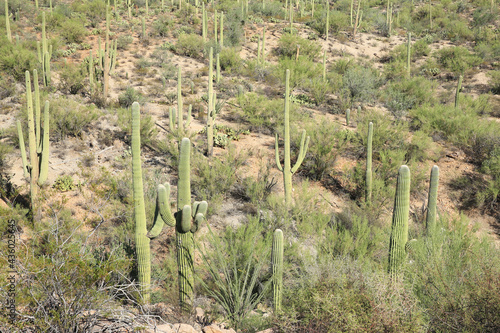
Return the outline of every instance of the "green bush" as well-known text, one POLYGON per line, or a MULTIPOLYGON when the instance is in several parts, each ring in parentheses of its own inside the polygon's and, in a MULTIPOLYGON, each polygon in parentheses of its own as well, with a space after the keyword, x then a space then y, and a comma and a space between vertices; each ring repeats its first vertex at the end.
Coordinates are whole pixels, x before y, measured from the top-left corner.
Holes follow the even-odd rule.
POLYGON ((295 58, 284 58, 280 59, 278 65, 274 69, 274 76, 281 78, 283 85, 285 82, 286 69, 290 69, 290 77, 289 82, 291 90, 298 87, 303 88, 307 87, 307 82, 316 78, 321 77, 323 69, 322 64, 318 64, 307 58, 300 56, 298 61, 295 60, 295 58))
POLYGON ((279 56, 296 59, 297 50, 297 46, 300 46, 299 54, 305 58, 309 60, 314 60, 318 55, 321 47, 316 42, 305 39, 297 35, 287 33, 282 35, 282 36, 278 42, 278 46, 276 51, 279 56))
POLYGON ((457 73, 463 73, 469 69, 473 66, 479 65, 482 61, 482 59, 475 55, 469 52, 466 48, 462 46, 456 47, 451 47, 440 49, 435 55, 439 64, 444 68, 452 72, 457 73))
POLYGON ((25 43, 21 43, 20 45, 14 43, 10 43, 4 34, 0 38, 0 69, 7 74, 13 76, 18 81, 25 81, 25 73, 28 69, 30 72, 38 66, 38 60, 35 52, 27 48, 25 43))
POLYGON ((230 73, 234 70, 237 72, 239 72, 241 68, 242 63, 242 59, 240 58, 239 53, 235 48, 223 48, 220 53, 220 63, 221 69, 229 73, 230 73))
POLYGON ((199 58, 203 55, 204 45, 203 39, 201 36, 194 34, 181 34, 178 39, 175 45, 175 51, 177 54, 195 58, 199 58))
POLYGON ((61 26, 61 31, 60 36, 66 40, 66 43, 82 43, 87 34, 87 30, 84 26, 82 20, 78 19, 70 19, 63 22, 61 26))
POLYGON ((495 70, 497 71, 491 71, 487 73, 490 78, 490 86, 491 91, 495 94, 500 94, 500 70, 495 70))
POLYGON ((60 98, 50 101, 50 133, 51 137, 58 141, 62 140, 68 136, 74 136, 78 137, 86 130, 87 130, 91 123, 99 117, 100 113, 94 106, 86 106, 70 99, 60 97, 60 98))
POLYGON ((350 95, 353 101, 366 102, 372 101, 376 94, 381 82, 376 72, 370 68, 366 68, 359 66, 354 66, 349 68, 348 68, 343 77, 343 86, 350 91, 350 95))
POLYGON ((432 331, 483 332, 494 332, 500 329, 500 283, 499 277, 500 273, 500 252, 486 238, 479 238, 469 230, 469 223, 464 216, 459 220, 446 222, 441 224, 430 237, 424 238, 416 242, 411 258, 413 264, 408 266, 415 294, 421 305, 426 311, 429 323, 428 330, 432 331))
POLYGON ((385 99, 387 108, 397 117, 406 116, 407 110, 426 104, 431 104, 435 103, 434 92, 437 86, 434 81, 430 81, 420 76, 416 76, 408 80, 394 81, 390 82, 385 90, 384 99, 385 99))
POLYGON ((60 73, 60 87, 61 91, 67 92, 71 94, 77 94, 83 90, 86 77, 87 73, 86 72, 87 68, 82 68, 82 66, 74 63, 67 63, 62 66, 60 73))
POLYGON ((128 87, 123 93, 119 95, 118 100, 120 106, 125 108, 129 108, 136 101, 138 101, 142 99, 142 97, 140 93, 136 91, 133 87, 128 87))
POLYGON ((174 25, 174 23, 171 17, 167 15, 161 15, 154 21, 153 26, 153 30, 155 34, 156 35, 160 37, 167 37, 169 32, 171 31, 174 25))
POLYGON ((133 37, 129 35, 120 35, 117 39, 117 49, 120 50, 125 50, 129 48, 129 46, 133 41, 133 37))

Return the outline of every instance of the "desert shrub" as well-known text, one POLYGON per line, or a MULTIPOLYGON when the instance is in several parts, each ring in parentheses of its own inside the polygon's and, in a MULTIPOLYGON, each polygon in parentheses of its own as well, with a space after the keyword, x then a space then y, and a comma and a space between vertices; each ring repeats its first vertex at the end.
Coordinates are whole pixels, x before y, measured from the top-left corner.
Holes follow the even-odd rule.
POLYGON ((227 153, 219 159, 214 160, 214 163, 207 163, 206 158, 201 155, 195 155, 192 161, 192 191, 195 193, 197 200, 205 200, 210 202, 209 209, 210 212, 217 211, 218 207, 222 202, 222 200, 228 197, 236 182, 237 178, 237 173, 239 169, 243 164, 246 159, 245 153, 236 153, 234 148, 229 146, 227 153))
POLYGON ((316 77, 305 82, 304 87, 312 96, 316 105, 322 104, 325 100, 327 94, 331 89, 332 85, 321 77, 316 77))
MULTIPOLYGON (((87 244, 86 235, 81 229, 82 224, 70 218, 71 212, 55 206, 55 216, 46 221, 40 222, 30 239, 20 249, 29 248, 30 251, 19 251, 17 270, 23 282, 17 286, 18 305, 22 312, 22 317, 29 316, 30 322, 18 321, 14 325, 23 325, 37 331, 90 331, 97 328, 98 318, 112 312, 113 304, 118 304, 118 294, 131 296, 133 285, 123 278, 129 274, 131 265, 123 250, 115 247, 111 249, 97 244, 87 244)), ((12 331, 16 331, 15 327, 11 327, 12 331)))
POLYGON ((473 20, 472 25, 474 27, 482 27, 494 22, 496 18, 496 16, 494 12, 489 8, 485 7, 478 7, 474 12, 472 16, 473 20))
POLYGON ((283 84, 285 83, 286 74, 286 70, 289 69, 290 71, 290 81, 289 79, 290 88, 293 89, 298 87, 305 88, 307 84, 305 83, 316 78, 321 77, 323 68, 322 64, 318 64, 307 58, 300 56, 298 62, 294 59, 290 58, 286 58, 280 59, 278 65, 274 68, 274 72, 276 77, 280 77, 283 84))
POLYGON ((489 35, 484 38, 484 41, 478 41, 474 49, 477 55, 485 61, 500 61, 500 40, 491 37, 491 35, 489 35))
POLYGON ((465 47, 461 46, 456 47, 452 47, 444 48, 438 51, 435 55, 439 64, 444 68, 450 71, 457 73, 463 73, 467 70, 474 66, 479 65, 482 61, 482 59, 468 51, 465 47))
POLYGON ((84 13, 89 21, 92 28, 97 27, 101 21, 105 19, 106 11, 106 5, 105 1, 101 0, 92 0, 90 1, 82 1, 72 2, 71 7, 75 12, 84 13))
POLYGON ((285 15, 283 4, 277 1, 268 1, 270 2, 266 2, 264 8, 261 3, 256 2, 249 5, 249 12, 262 16, 266 18, 271 18, 271 17, 275 18, 282 17, 282 19, 285 15))
MULTIPOLYGON (((301 169, 301 173, 305 173, 308 177, 314 180, 323 180, 326 175, 332 171, 338 157, 341 156, 347 146, 350 142, 352 135, 350 131, 341 129, 341 127, 336 124, 323 121, 318 124, 314 123, 309 124, 306 128, 307 135, 310 136, 310 141, 307 156, 304 160, 301 169)), ((301 133, 294 129, 294 137, 297 139, 301 133)))
POLYGON ((86 72, 87 68, 82 68, 82 66, 77 64, 71 63, 67 63, 62 66, 60 73, 60 89, 71 94, 77 94, 83 90, 86 76, 86 72))
MULTIPOLYGON (((250 127, 255 130, 271 134, 283 123, 284 99, 274 99, 270 100, 266 96, 254 93, 246 93, 241 99, 241 108, 243 113, 242 116, 243 120, 249 123, 250 127)), ((298 107, 295 103, 290 103, 290 121, 299 120, 301 116, 298 107)))
POLYGON ((17 81, 25 81, 25 71, 31 71, 38 66, 38 60, 35 52, 27 48, 25 43, 17 44, 8 42, 6 36, 2 35, 0 42, 0 69, 9 75, 12 75, 17 81))
POLYGON ((99 117, 100 113, 94 106, 86 106, 72 100, 64 98, 59 98, 50 101, 50 133, 51 137, 58 141, 62 140, 68 136, 73 136, 78 137, 86 130, 87 130, 91 123, 99 117))
POLYGON ((407 267, 412 277, 414 292, 421 305, 426 311, 429 323, 428 329, 432 331, 449 331, 494 332, 500 330, 500 283, 498 277, 500 273, 500 253, 491 243, 488 239, 477 237, 470 229, 468 220, 462 216, 459 220, 442 222, 431 236, 420 240, 415 244, 411 259, 413 263, 407 267))
POLYGON ((129 48, 129 46, 133 41, 133 37, 129 35, 120 35, 117 39, 117 49, 121 50, 125 50, 129 48))
POLYGON ((123 93, 119 95, 118 100, 120 106, 125 108, 129 108, 136 101, 138 101, 142 99, 142 97, 140 93, 136 91, 133 87, 127 87, 127 88, 123 93))
POLYGON ((320 50, 320 46, 316 42, 305 39, 297 35, 287 33, 282 35, 282 36, 278 42, 277 54, 281 56, 295 59, 297 52, 297 46, 300 46, 299 54, 305 58, 312 60, 317 56, 320 50))
POLYGON ((353 66, 348 69, 345 73, 343 77, 343 84, 344 88, 348 89, 351 97, 353 101, 368 102, 372 100, 375 96, 378 88, 381 82, 379 78, 375 71, 370 68, 366 68, 359 66, 353 66))
POLYGON ((175 45, 175 51, 177 54, 191 57, 196 58, 201 58, 204 48, 204 44, 203 39, 201 36, 194 34, 181 34, 178 39, 175 45))
POLYGON ((67 43, 79 43, 83 42, 84 38, 87 34, 87 30, 84 26, 82 20, 78 19, 70 19, 63 22, 61 26, 61 34, 60 32, 61 37, 65 39, 67 43))
POLYGON ((231 47, 239 46, 242 42, 244 37, 244 33, 243 24, 245 20, 242 15, 240 6, 235 6, 230 9, 227 13, 224 18, 224 46, 233 46, 231 47))
POLYGON ((171 17, 166 15, 161 15, 154 21, 153 26, 153 30, 155 34, 156 35, 160 37, 167 37, 169 31, 173 28, 174 24, 174 23, 171 17))
POLYGON ((373 270, 361 261, 354 260, 348 256, 318 261, 303 259, 303 270, 291 271, 294 276, 288 279, 288 287, 284 289, 284 314, 275 320, 275 328, 280 332, 330 332, 339 331, 352 332, 357 331, 376 332, 387 331, 410 332, 423 330, 425 326, 423 311, 418 304, 418 300, 412 293, 411 288, 401 283, 393 283, 388 275, 383 272, 373 270))
POLYGON ((223 48, 220 53, 220 63, 221 69, 230 73, 234 70, 237 72, 239 71, 242 64, 242 59, 241 59, 237 50, 233 48, 223 48))
POLYGON ((405 116, 408 110, 424 104, 431 104, 435 102, 435 99, 433 93, 436 87, 436 83, 419 76, 417 76, 407 80, 402 80, 398 82, 394 81, 391 82, 385 92, 384 100, 385 99, 387 108, 397 117, 405 116))
POLYGON ((495 94, 500 94, 500 70, 495 70, 497 71, 492 71, 488 72, 488 76, 490 77, 490 86, 491 91, 495 94))

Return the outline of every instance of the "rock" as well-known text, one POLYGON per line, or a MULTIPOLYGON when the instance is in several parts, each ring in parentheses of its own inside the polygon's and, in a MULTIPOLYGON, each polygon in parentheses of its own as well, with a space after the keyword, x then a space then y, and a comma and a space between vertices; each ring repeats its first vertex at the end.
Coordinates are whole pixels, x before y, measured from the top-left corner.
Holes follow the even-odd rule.
POLYGON ((259 333, 273 333, 273 330, 270 328, 262 331, 256 332, 259 333))
POLYGON ((149 328, 148 333, 174 333, 176 332, 172 329, 172 325, 170 324, 165 324, 161 325, 155 326, 157 327, 153 329, 149 328))
POLYGON ((232 328, 228 329, 221 328, 221 327, 215 324, 211 324, 213 325, 203 327, 203 332, 206 333, 236 333, 232 328))
POLYGON ((196 307, 195 310, 196 316, 196 320, 200 323, 204 323, 205 321, 205 315, 204 310, 198 307, 196 307))
POLYGON ((174 324, 172 328, 173 328, 173 332, 178 333, 198 333, 191 325, 185 324, 181 324, 177 323, 179 324, 174 324))

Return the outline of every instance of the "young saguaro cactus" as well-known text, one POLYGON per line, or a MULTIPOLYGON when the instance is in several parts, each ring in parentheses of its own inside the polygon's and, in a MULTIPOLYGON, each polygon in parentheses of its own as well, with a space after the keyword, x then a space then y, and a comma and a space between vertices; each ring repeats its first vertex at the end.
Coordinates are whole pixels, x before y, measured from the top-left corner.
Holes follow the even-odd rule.
POLYGON ((437 206, 437 197, 439 177, 439 166, 434 165, 431 170, 429 190, 428 199, 428 203, 426 221, 426 231, 428 235, 434 230, 436 222, 437 206))
POLYGON ((394 277, 397 275, 404 263, 406 258, 406 248, 408 241, 408 226, 409 212, 410 190, 410 170, 406 165, 402 165, 399 170, 394 204, 392 226, 390 239, 389 256, 389 265, 388 272, 394 277))
POLYGON ((207 201, 195 202, 191 205, 190 170, 190 155, 191 143, 188 138, 183 138, 180 144, 179 167, 179 175, 177 193, 177 212, 172 214, 168 200, 170 192, 170 184, 158 185, 158 213, 153 227, 148 236, 152 239, 157 237, 163 229, 164 224, 171 226, 175 226, 176 236, 179 288, 180 300, 180 306, 185 311, 190 311, 192 307, 194 282, 194 267, 193 263, 194 253, 194 233, 199 230, 199 225, 203 222, 208 206, 207 201))
POLYGON ((371 204, 372 189, 372 148, 373 128, 373 124, 371 121, 368 128, 367 149, 366 174, 366 202, 367 204, 371 204))
POLYGON ((289 81, 290 77, 290 70, 286 69, 285 90, 284 125, 284 164, 282 167, 279 156, 278 142, 279 142, 278 134, 276 133, 275 145, 276 163, 279 171, 283 173, 284 180, 285 200, 286 205, 289 206, 292 200, 292 176, 299 168, 306 154, 310 137, 308 136, 306 140, 306 131, 303 129, 300 145, 299 155, 295 164, 292 169, 290 158, 290 129, 289 125, 290 93, 289 81))
POLYGON ((174 132, 176 131, 175 126, 177 123, 177 128, 178 134, 183 134, 185 130, 190 125, 191 119, 192 105, 189 105, 187 119, 184 125, 183 112, 183 106, 182 91, 181 86, 182 88, 182 81, 181 68, 179 65, 178 71, 177 94, 177 118, 171 107, 169 110, 169 126, 171 131, 174 132))
POLYGON ((151 268, 150 253, 150 240, 147 236, 146 216, 144 200, 141 160, 140 123, 140 107, 138 102, 132 103, 132 138, 131 142, 132 154, 133 197, 134 203, 135 235, 136 257, 138 268, 138 279, 140 286, 140 292, 144 303, 149 303, 150 297, 151 268))
POLYGON ((10 26, 10 17, 13 15, 9 13, 8 2, 8 0, 5 0, 5 14, 6 26, 6 30, 7 40, 8 38, 9 42, 12 42, 12 36, 10 26))
POLYGON ((213 129, 214 125, 215 110, 213 107, 213 49, 214 48, 210 47, 209 56, 209 61, 208 84, 208 100, 207 123, 207 147, 208 145, 207 153, 208 157, 213 155, 214 137, 213 129))
POLYGON ((272 266, 273 274, 272 278, 273 284, 273 293, 274 309, 275 313, 281 312, 282 279, 283 281, 283 233, 281 229, 276 229, 273 235, 272 254, 272 266))

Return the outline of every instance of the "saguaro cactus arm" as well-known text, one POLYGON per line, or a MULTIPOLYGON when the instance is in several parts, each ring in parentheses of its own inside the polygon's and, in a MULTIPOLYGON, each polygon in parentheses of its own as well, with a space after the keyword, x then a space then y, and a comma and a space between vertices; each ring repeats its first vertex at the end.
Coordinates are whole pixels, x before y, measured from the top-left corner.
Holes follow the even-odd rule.
POLYGON ((297 171, 304 159, 307 152, 309 142, 310 138, 308 135, 306 139, 306 132, 307 131, 303 130, 301 140, 299 152, 299 155, 296 162, 294 166, 291 170, 292 175, 293 174, 297 171))

